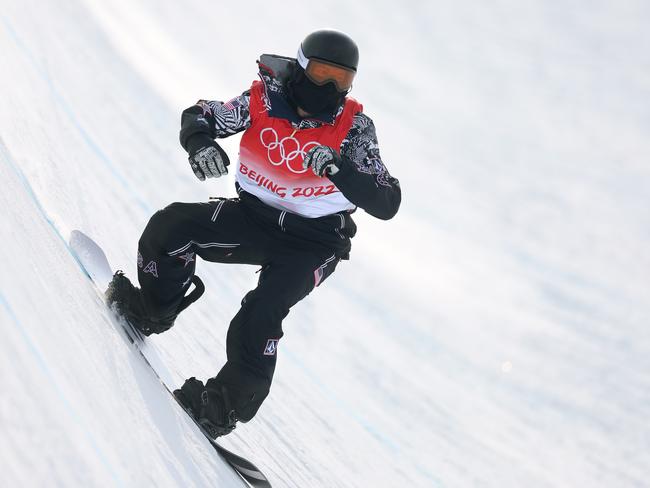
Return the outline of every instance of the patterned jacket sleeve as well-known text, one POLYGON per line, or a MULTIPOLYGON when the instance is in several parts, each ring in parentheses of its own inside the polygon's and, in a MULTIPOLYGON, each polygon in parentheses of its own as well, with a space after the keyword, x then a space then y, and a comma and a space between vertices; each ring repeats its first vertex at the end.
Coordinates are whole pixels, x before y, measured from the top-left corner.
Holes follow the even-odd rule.
POLYGON ((328 177, 332 181, 348 200, 375 217, 385 220, 392 218, 398 211, 401 201, 401 192, 399 181, 391 176, 381 159, 374 124, 370 118, 361 112, 354 116, 352 127, 342 143, 340 151, 342 162, 340 171, 328 177))
POLYGON ((251 123, 249 107, 250 107, 250 91, 245 92, 227 102, 199 100, 196 104, 184 110, 181 117, 180 143, 187 151, 187 143, 192 136, 203 133, 214 139, 227 137, 247 129, 251 123))

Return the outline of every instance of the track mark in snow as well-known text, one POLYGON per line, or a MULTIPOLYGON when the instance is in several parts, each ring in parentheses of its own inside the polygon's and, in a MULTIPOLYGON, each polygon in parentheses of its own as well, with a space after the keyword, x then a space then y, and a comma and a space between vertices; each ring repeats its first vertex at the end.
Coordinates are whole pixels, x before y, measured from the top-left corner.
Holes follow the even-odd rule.
POLYGON ((148 215, 153 213, 151 207, 141 198, 139 194, 131 185, 127 179, 123 176, 105 153, 94 140, 78 119, 73 109, 57 89, 48 73, 41 65, 4 16, 3 15, 0 19, 5 29, 18 47, 25 55, 31 65, 47 85, 51 92, 53 98, 64 112, 81 137, 88 147, 104 165, 121 185, 131 196, 140 208, 148 215))
POLYGON ((27 332, 25 328, 2 293, 0 293, 0 304, 9 317, 11 322, 19 333, 28 349, 34 358, 36 363, 53 389, 71 420, 76 424, 83 433, 102 464, 117 486, 126 486, 124 481, 115 470, 108 459, 106 455, 99 446, 87 425, 81 419, 81 418, 58 384, 46 361, 36 345, 27 332))

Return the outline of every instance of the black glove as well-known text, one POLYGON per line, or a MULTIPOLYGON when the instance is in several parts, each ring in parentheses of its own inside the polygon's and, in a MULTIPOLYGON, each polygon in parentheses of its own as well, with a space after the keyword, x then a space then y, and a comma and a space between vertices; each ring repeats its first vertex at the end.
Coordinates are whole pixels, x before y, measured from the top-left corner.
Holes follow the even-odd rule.
POLYGON ((189 162, 195 175, 199 180, 203 181, 207 178, 216 178, 228 174, 227 166, 231 163, 225 151, 207 134, 200 133, 193 136, 187 141, 187 148, 189 156, 189 162))
POLYGON ((339 171, 341 164, 341 159, 338 153, 332 148, 328 146, 321 145, 315 147, 308 151, 303 161, 303 168, 306 169, 310 167, 317 176, 331 175, 335 174, 339 171))

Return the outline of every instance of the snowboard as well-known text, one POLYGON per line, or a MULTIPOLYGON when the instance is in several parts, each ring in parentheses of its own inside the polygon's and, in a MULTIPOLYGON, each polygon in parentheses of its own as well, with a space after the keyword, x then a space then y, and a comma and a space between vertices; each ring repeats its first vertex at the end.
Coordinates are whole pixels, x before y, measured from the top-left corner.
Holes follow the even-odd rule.
MULTIPOLYGON (((69 241, 69 247, 81 268, 92 282, 102 300, 113 275, 113 271, 104 252, 98 244, 88 236, 79 230, 72 230, 69 241)), ((153 372, 167 392, 176 400, 173 394, 172 377, 161 358, 156 349, 128 320, 116 316, 117 320, 122 327, 129 342, 153 372)), ((188 414, 196 426, 223 460, 232 467, 246 483, 255 488, 270 488, 271 484, 265 476, 253 463, 221 446, 217 441, 211 438, 205 430, 192 416, 188 414)))

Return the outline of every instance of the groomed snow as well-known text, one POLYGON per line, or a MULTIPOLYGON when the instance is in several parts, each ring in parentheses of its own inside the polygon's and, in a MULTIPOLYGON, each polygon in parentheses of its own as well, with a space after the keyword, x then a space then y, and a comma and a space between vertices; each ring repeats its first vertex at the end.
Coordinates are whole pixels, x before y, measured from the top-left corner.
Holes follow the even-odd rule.
MULTIPOLYGON (((256 75, 255 59, 264 52, 292 55, 306 33, 328 25, 350 33, 359 43, 362 59, 353 92, 376 123, 384 161, 403 185, 403 209, 393 221, 379 222, 359 211, 352 258, 287 317, 272 394, 256 418, 223 441, 255 462, 277 487, 550 487, 647 487, 650 462, 650 206, 650 39, 648 2, 528 1, 458 2, 222 2, 139 0, 6 1, 0 8, 0 388, 0 487, 153 486, 240 487, 243 483, 216 456, 123 337, 65 245, 71 230, 80 229, 102 244, 113 266, 134 277, 137 239, 152 212, 174 201, 205 201, 211 196, 234 196, 233 176, 201 184, 192 174, 177 138, 181 110, 202 98, 226 100, 247 88, 256 75)), ((208 289, 205 297, 183 314, 170 332, 152 339, 178 384, 191 375, 204 379, 215 374, 224 362, 226 329, 244 293, 255 285, 256 267, 226 267, 201 262, 197 268, 208 289)), ((223 143, 235 159, 238 138, 223 143)))

